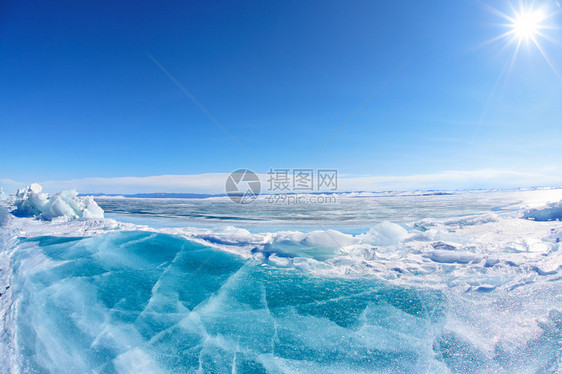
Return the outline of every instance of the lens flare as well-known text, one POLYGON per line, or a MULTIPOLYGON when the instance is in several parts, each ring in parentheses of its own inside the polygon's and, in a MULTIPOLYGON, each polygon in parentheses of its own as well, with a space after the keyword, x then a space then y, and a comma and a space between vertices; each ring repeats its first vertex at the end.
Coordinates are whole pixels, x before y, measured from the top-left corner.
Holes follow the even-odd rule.
POLYGON ((506 30, 501 34, 487 41, 485 44, 502 41, 504 42, 503 50, 509 47, 513 47, 513 54, 510 62, 506 68, 505 74, 509 74, 522 47, 528 48, 535 48, 543 57, 556 76, 562 81, 562 78, 555 66, 547 54, 542 44, 545 40, 558 44, 557 35, 552 33, 556 30, 560 30, 560 25, 556 25, 555 18, 561 14, 560 7, 554 8, 547 2, 540 4, 536 2, 532 2, 528 3, 520 2, 518 9, 510 4, 510 15, 488 5, 484 5, 488 10, 503 19, 504 23, 498 24, 506 30))
POLYGON ((511 25, 514 36, 519 39, 527 39, 532 38, 539 34, 541 28, 543 27, 542 22, 545 18, 544 13, 539 10, 527 10, 515 15, 513 24, 511 25))

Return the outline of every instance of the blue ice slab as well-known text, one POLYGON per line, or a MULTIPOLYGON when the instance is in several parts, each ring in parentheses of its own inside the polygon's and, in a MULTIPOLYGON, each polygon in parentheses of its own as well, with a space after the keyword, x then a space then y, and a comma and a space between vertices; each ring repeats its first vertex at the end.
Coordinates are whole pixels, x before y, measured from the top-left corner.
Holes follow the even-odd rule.
POLYGON ((25 371, 41 373, 114 372, 206 372, 210 373, 363 372, 421 373, 430 372, 508 372, 511 367, 523 368, 534 358, 540 365, 555 363, 561 329, 560 314, 554 313, 544 327, 545 333, 534 340, 523 351, 514 353, 499 347, 495 356, 483 351, 461 336, 445 328, 447 299, 441 292, 427 289, 395 286, 372 278, 319 277, 293 269, 278 268, 207 247, 176 236, 140 231, 114 233, 88 238, 66 238, 44 237, 22 240, 13 259, 14 271, 13 288, 16 299, 16 318, 17 344, 25 371))
POLYGON ((15 257, 14 288, 19 295, 17 313, 18 341, 27 368, 39 372, 74 372, 83 371, 118 372, 139 365, 146 371, 192 372, 200 368, 207 372, 230 372, 234 366, 240 372, 282 372, 288 370, 314 370, 326 367, 354 370, 392 369, 396 371, 407 371, 414 368, 440 366, 440 362, 434 360, 431 346, 433 326, 442 317, 440 293, 412 289, 393 287, 372 279, 319 278, 293 270, 270 267, 173 236, 138 231, 114 233, 87 239, 43 237, 22 241, 23 248, 15 257))

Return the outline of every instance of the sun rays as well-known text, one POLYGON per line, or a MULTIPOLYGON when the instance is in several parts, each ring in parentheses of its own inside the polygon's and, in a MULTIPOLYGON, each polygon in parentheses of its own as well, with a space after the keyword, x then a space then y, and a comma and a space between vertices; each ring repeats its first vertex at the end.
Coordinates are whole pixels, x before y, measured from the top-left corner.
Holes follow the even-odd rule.
POLYGON ((513 54, 507 69, 506 73, 510 72, 522 47, 529 49, 533 48, 539 51, 555 75, 562 81, 562 78, 558 71, 545 51, 543 44, 545 42, 551 42, 560 45, 558 41, 551 34, 556 30, 560 30, 560 26, 554 23, 554 17, 560 14, 560 6, 556 8, 548 3, 539 4, 535 2, 526 3, 520 2, 517 7, 509 3, 509 11, 505 13, 486 4, 487 9, 501 18, 503 22, 498 25, 505 30, 502 34, 487 41, 486 44, 497 42, 503 42, 502 51, 507 48, 513 48, 513 54))

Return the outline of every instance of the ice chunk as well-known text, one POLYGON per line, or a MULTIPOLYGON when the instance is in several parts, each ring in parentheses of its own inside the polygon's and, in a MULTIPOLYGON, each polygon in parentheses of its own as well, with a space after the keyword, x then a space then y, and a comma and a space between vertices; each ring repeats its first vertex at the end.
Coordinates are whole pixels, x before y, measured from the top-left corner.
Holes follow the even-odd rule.
POLYGON ((345 247, 358 243, 358 240, 351 235, 345 234, 335 230, 328 229, 326 230, 318 230, 306 233, 295 231, 283 231, 275 233, 272 237, 273 240, 263 246, 263 251, 270 253, 276 253, 281 257, 289 256, 290 257, 304 257, 318 259, 326 259, 341 254, 341 250, 345 247))
POLYGON ((16 209, 13 213, 18 216, 25 216, 38 217, 45 220, 51 220, 57 217, 62 217, 68 220, 79 218, 103 218, 104 212, 93 199, 91 196, 83 197, 79 197, 75 190, 59 192, 50 197, 46 193, 42 192, 42 188, 38 183, 34 183, 23 189, 18 190, 15 200, 16 209))
POLYGON ((548 204, 544 207, 541 208, 529 209, 524 212, 523 218, 538 221, 549 221, 562 220, 562 199, 561 201, 548 204))
POLYGON ((31 185, 17 191, 15 204, 17 209, 15 213, 20 216, 39 216, 46 208, 48 199, 48 195, 42 192, 42 187, 36 183, 31 184, 31 185))
POLYGON ((480 260, 478 257, 471 253, 467 252, 457 252, 445 250, 435 250, 430 252, 428 256, 432 261, 440 263, 455 263, 466 264, 471 262, 480 260))
POLYGON ((312 246, 324 247, 329 248, 333 247, 336 248, 353 244, 357 241, 350 235, 345 234, 335 230, 329 230, 315 231, 311 232, 306 235, 302 242, 307 245, 312 246))
POLYGON ((367 234, 361 236, 363 241, 370 244, 378 246, 382 246, 397 245, 407 236, 407 230, 401 226, 397 224, 385 221, 378 224, 372 227, 367 234))

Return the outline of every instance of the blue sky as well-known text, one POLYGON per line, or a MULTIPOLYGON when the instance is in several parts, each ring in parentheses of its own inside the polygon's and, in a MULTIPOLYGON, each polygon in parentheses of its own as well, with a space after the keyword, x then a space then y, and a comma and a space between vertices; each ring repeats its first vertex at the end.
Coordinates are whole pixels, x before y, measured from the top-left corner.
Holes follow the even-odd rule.
MULTIPOLYGON (((0 5, 0 135, 0 178, 24 182, 180 174, 225 173, 244 167, 263 174, 270 168, 337 168, 343 176, 402 176, 440 173, 444 171, 504 170, 560 176, 562 156, 562 82, 553 70, 562 71, 562 46, 542 39, 541 44, 553 68, 533 45, 521 47, 509 73, 505 73, 516 48, 502 40, 485 45, 481 44, 505 32, 504 20, 477 1, 402 1, 166 2, 39 2, 26 0, 0 5), (175 85, 148 56, 152 55, 251 153, 251 158, 175 85), (406 60, 407 64, 318 153, 312 153, 406 60)), ((509 15, 509 2, 499 1, 487 3, 509 15)), ((556 1, 540 1, 553 12, 561 10, 556 1)), ((552 39, 562 40, 560 30, 546 30, 552 39)), ((560 13, 548 21, 560 26, 560 13)))

